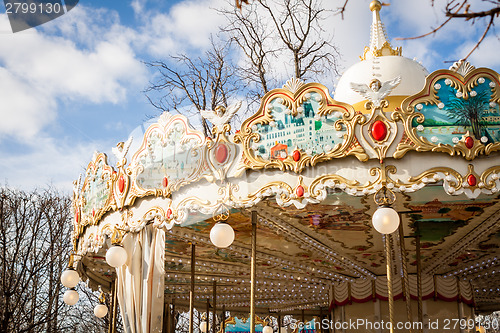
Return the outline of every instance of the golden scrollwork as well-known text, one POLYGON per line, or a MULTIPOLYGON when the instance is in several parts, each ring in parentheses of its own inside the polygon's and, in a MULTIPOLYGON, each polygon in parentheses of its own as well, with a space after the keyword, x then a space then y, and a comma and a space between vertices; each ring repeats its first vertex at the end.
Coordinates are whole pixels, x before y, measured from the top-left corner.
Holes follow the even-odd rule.
POLYGON ((320 162, 352 155, 363 161, 368 160, 368 156, 354 135, 354 125, 364 123, 364 116, 355 112, 354 108, 350 105, 333 100, 329 95, 327 88, 317 83, 302 84, 293 92, 287 89, 276 89, 269 92, 263 97, 258 112, 243 123, 241 129, 234 137, 235 143, 241 143, 243 147, 243 153, 244 159, 242 168, 258 169, 269 168, 277 168, 281 170, 292 170, 298 174, 307 166, 313 166, 320 162), (328 151, 316 154, 312 156, 302 149, 295 148, 294 153, 282 158, 272 158, 266 159, 256 155, 252 147, 261 141, 261 135, 257 132, 257 126, 270 125, 275 122, 272 113, 272 101, 279 100, 289 113, 291 117, 295 117, 304 112, 301 108, 304 102, 308 100, 312 94, 316 94, 318 104, 317 117, 320 118, 337 112, 341 117, 333 123, 335 131, 346 131, 342 136, 343 142, 337 144, 328 151))
POLYGON ((169 197, 171 193, 188 184, 199 179, 206 167, 205 159, 203 155, 205 140, 203 133, 190 128, 185 117, 181 115, 171 115, 165 112, 160 118, 158 122, 150 126, 146 131, 141 147, 133 156, 130 165, 125 169, 131 180, 130 189, 125 204, 131 206, 136 198, 148 196, 158 196, 169 197), (177 160, 175 156, 176 153, 185 154, 187 162, 177 160), (141 176, 148 172, 155 176, 141 176), (168 154, 174 154, 171 159, 168 154), (173 176, 179 173, 182 175, 173 176), (159 178, 154 181, 154 177, 159 178))
POLYGON ((383 45, 379 48, 372 50, 370 47, 366 46, 365 47, 364 51, 362 56, 359 56, 360 60, 366 60, 367 58, 367 54, 371 52, 374 58, 375 57, 380 57, 385 55, 396 56, 401 56, 402 54, 402 47, 398 47, 394 48, 391 45, 388 41, 385 41, 383 45))
POLYGON ((368 110, 372 110, 369 119, 361 125, 361 135, 363 140, 367 143, 370 148, 374 150, 381 164, 386 157, 387 151, 395 139, 399 127, 396 125, 395 121, 388 118, 383 110, 389 106, 388 100, 381 100, 379 105, 370 101, 366 102, 365 107, 368 110), (377 135, 373 132, 373 126, 378 123, 379 121, 385 129, 385 134, 379 139, 377 139, 377 135))
POLYGON ((82 232, 84 227, 88 225, 95 225, 106 212, 115 207, 113 192, 113 169, 107 164, 107 156, 103 153, 95 153, 93 159, 88 165, 86 170, 85 177, 80 193, 76 195, 74 199, 75 204, 81 208, 76 213, 79 234, 82 232))
POLYGON ((422 124, 425 120, 425 115, 421 112, 423 105, 433 105, 440 109, 445 107, 444 101, 441 101, 438 95, 438 90, 442 89, 442 85, 437 81, 444 80, 445 85, 456 90, 457 97, 465 101, 479 94, 473 89, 485 82, 485 78, 491 81, 489 88, 491 94, 488 102, 493 105, 500 103, 500 91, 498 87, 500 84, 500 79, 498 74, 492 70, 484 68, 479 68, 471 71, 464 77, 454 71, 448 70, 441 70, 431 73, 426 79, 426 83, 421 92, 405 99, 402 104, 402 108, 394 111, 391 118, 396 121, 402 121, 404 128, 404 135, 392 157, 397 158, 402 158, 407 152, 412 150, 420 152, 428 151, 435 152, 442 152, 452 155, 462 155, 467 160, 472 160, 482 154, 487 155, 494 151, 500 150, 500 142, 482 143, 479 137, 474 137, 470 131, 465 132, 461 139, 455 142, 454 145, 447 143, 438 143, 431 142, 426 138, 417 134, 417 128, 414 124, 422 124))
POLYGON ((212 138, 207 138, 205 148, 205 160, 211 172, 209 173, 204 173, 203 175, 207 180, 212 182, 216 180, 224 181, 229 170, 235 162, 237 158, 237 154, 239 150, 238 146, 231 142, 227 136, 231 129, 230 124, 224 124, 223 128, 220 131, 215 125, 213 129, 214 137, 212 138))

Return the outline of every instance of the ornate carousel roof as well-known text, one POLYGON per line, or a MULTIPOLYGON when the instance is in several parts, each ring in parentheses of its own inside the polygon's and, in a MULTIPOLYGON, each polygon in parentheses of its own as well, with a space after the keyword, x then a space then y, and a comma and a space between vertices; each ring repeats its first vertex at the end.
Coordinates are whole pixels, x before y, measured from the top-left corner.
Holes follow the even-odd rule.
POLYGON ((214 137, 208 138, 190 126, 186 117, 165 113, 146 130, 139 148, 129 154, 131 139, 113 149, 118 162, 115 167, 108 165, 106 154, 96 153, 88 166, 85 176, 75 183, 74 204, 75 213, 73 241, 76 253, 81 256, 78 266, 81 276, 95 286, 109 287, 114 270, 106 264, 104 254, 113 237, 131 235, 150 225, 166 230, 164 261, 166 299, 173 300, 180 306, 187 304, 189 297, 191 243, 196 244, 196 297, 201 307, 212 294, 212 282, 217 281, 217 304, 236 311, 248 311, 250 283, 251 229, 251 211, 257 211, 257 306, 262 311, 288 311, 340 304, 347 298, 365 299, 387 295, 379 281, 383 281, 386 271, 382 235, 373 228, 371 218, 377 206, 373 198, 383 192, 395 197, 393 206, 401 215, 402 230, 391 235, 394 257, 393 270, 401 275, 403 259, 407 256, 410 281, 417 274, 417 235, 421 249, 421 270, 424 276, 424 296, 468 300, 482 311, 500 310, 500 212, 499 189, 500 109, 500 74, 485 68, 474 68, 466 63, 428 74, 420 64, 401 56, 401 50, 392 48, 386 39, 378 8, 373 7, 372 41, 361 62, 346 72, 333 99, 324 85, 293 79, 262 97, 260 108, 233 133, 228 122, 240 105, 223 108, 206 115, 214 126, 214 137), (216 248, 210 241, 210 229, 218 220, 226 220, 236 232, 235 242, 226 249, 216 248))

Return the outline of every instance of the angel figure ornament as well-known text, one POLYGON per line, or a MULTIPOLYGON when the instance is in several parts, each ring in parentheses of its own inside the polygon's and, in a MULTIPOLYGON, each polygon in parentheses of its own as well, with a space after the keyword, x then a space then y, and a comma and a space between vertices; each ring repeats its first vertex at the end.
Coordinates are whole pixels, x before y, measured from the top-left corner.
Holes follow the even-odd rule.
POLYGON ((131 144, 133 141, 133 137, 129 137, 127 141, 125 142, 120 142, 116 145, 117 146, 112 148, 112 152, 118 160, 118 161, 122 161, 125 157, 127 154, 131 144))
POLYGON ((228 123, 234 115, 238 111, 242 104, 242 102, 240 101, 226 108, 221 107, 217 107, 215 111, 209 110, 204 110, 200 111, 201 116, 206 119, 210 121, 217 129, 219 131, 223 130, 224 125, 228 123))
POLYGON ((400 83, 401 79, 399 76, 391 80, 381 83, 378 79, 374 79, 370 82, 369 86, 365 84, 354 83, 350 82, 351 89, 360 94, 372 103, 375 108, 380 107, 383 99, 390 94, 393 89, 400 83))

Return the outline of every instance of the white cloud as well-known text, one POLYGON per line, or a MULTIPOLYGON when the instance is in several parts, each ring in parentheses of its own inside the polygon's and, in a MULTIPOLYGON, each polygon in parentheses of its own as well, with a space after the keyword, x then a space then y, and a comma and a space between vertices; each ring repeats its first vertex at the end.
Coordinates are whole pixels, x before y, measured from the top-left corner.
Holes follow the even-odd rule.
POLYGON ((135 14, 137 15, 141 15, 143 12, 144 8, 145 0, 132 0, 131 5, 132 9, 133 9, 135 14))
POLYGON ((75 143, 70 140, 57 140, 53 138, 42 136, 38 136, 35 142, 31 142, 27 148, 30 153, 18 154, 3 154, 0 160, 1 182, 14 187, 29 190, 35 187, 42 188, 52 185, 69 193, 72 187, 72 180, 76 179, 79 173, 84 173, 94 151, 101 147, 110 143, 97 142, 75 143))
MULTIPOLYGON (((479 67, 500 68, 500 58, 498 55, 497 51, 499 47, 499 41, 498 37, 493 35, 488 35, 483 41, 480 45, 478 49, 470 56, 469 60, 474 66, 479 67)), ((472 42, 467 44, 463 48, 467 53, 475 46, 476 42, 472 42)))
POLYGON ((56 105, 55 101, 49 98, 36 86, 31 85, 20 79, 4 68, 0 67, 0 119, 0 136, 5 135, 21 138, 31 138, 35 135, 46 125, 50 123, 55 119, 56 115, 55 109, 56 105))
POLYGON ((225 2, 221 0, 210 0, 194 1, 190 0, 179 2, 172 7, 169 13, 158 13, 154 11, 143 12, 142 17, 145 24, 140 30, 140 45, 148 50, 149 53, 155 57, 165 57, 169 55, 188 52, 200 52, 206 49, 210 46, 210 35, 215 35, 219 30, 222 18, 215 9, 224 6, 225 2))
MULTIPOLYGON (((54 21, 52 25, 48 24, 48 30, 65 32, 66 36, 43 33, 33 29, 14 34, 0 34, 0 42, 3 46, 0 50, 0 70, 2 90, 0 94, 3 106, 0 110, 4 119, 0 128, 0 137, 6 134, 24 138, 32 136, 56 118, 58 101, 65 100, 98 103, 108 102, 117 103, 126 99, 127 91, 131 89, 141 90, 147 81, 146 68, 137 58, 131 44, 134 36, 115 22, 109 26, 97 25, 88 14, 84 6, 78 6, 68 14, 54 21), (70 37, 78 34, 81 44, 70 37), (72 17, 73 13, 80 21, 72 17), (126 33, 120 34, 120 29, 126 33)), ((7 15, 0 15, 0 30, 8 29, 7 15)))

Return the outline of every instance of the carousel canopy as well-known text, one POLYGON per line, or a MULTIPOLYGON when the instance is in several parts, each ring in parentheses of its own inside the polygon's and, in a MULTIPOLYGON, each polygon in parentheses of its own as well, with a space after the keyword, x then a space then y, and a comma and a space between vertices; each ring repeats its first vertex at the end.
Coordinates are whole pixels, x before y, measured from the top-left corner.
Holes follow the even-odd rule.
POLYGON ((383 237, 390 237, 394 260, 391 268, 401 277, 406 260, 412 296, 417 294, 412 283, 419 269, 423 276, 423 296, 452 300, 463 299, 483 311, 500 310, 500 204, 499 199, 500 97, 498 72, 460 62, 451 67, 428 74, 421 65, 401 55, 401 50, 390 47, 379 14, 380 7, 373 5, 372 40, 360 62, 347 71, 341 79, 334 99, 323 85, 293 79, 262 97, 260 108, 233 133, 228 122, 240 105, 205 114, 214 126, 214 137, 208 138, 190 126, 186 117, 165 113, 146 130, 143 137, 133 137, 140 145, 136 151, 128 151, 132 138, 113 149, 118 164, 110 166, 104 153, 95 153, 83 178, 74 183, 74 248, 79 257, 78 272, 95 287, 109 288, 117 272, 106 263, 105 253, 112 243, 122 240, 128 254, 127 270, 148 269, 162 278, 161 285, 165 301, 188 306, 191 267, 191 243, 196 245, 195 273, 197 305, 203 309, 216 280, 218 306, 225 305, 228 310, 247 312, 250 300, 250 273, 252 210, 257 215, 257 285, 256 304, 260 312, 315 309, 354 300, 388 297, 383 283, 386 273, 383 237), (383 236, 373 228, 371 220, 380 202, 374 198, 389 198, 401 218, 401 228, 390 236, 383 236), (217 221, 225 221, 235 230, 235 241, 228 248, 217 248, 210 242, 210 230, 217 221), (148 265, 134 266, 134 258, 150 250, 148 265), (140 233, 147 229, 164 230, 164 237, 151 237, 140 233), (420 247, 421 261, 417 262, 417 247, 420 247))

